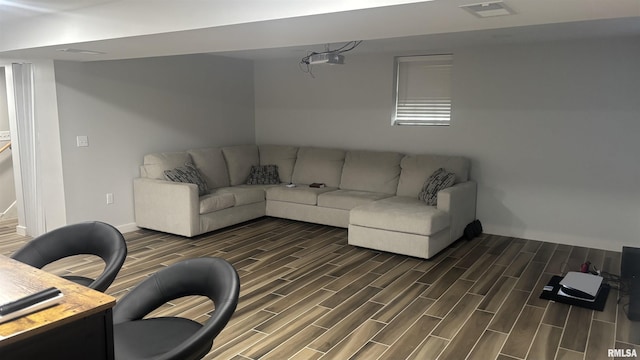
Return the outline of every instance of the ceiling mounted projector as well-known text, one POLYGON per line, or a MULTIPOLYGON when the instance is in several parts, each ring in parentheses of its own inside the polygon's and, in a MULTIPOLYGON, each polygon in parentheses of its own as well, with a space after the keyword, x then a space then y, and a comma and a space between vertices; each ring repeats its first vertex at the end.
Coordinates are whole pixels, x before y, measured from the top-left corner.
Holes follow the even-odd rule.
POLYGON ((344 64, 344 56, 337 53, 319 53, 317 54, 312 54, 308 60, 308 64, 344 64))

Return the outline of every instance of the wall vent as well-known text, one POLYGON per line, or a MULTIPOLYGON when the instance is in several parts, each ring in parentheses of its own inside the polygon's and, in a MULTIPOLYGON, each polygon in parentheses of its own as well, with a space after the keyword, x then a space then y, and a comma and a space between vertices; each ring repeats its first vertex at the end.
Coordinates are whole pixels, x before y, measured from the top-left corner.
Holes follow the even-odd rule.
POLYGON ((511 15, 516 13, 511 9, 502 1, 491 1, 489 2, 478 3, 476 4, 463 5, 459 6, 472 14, 480 18, 493 17, 498 16, 511 15))

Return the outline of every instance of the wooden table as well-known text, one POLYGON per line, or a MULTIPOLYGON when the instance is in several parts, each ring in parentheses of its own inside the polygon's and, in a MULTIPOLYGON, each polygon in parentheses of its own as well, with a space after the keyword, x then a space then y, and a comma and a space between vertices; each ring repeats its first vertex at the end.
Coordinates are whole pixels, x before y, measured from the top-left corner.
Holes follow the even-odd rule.
POLYGON ((53 286, 59 289, 64 295, 59 304, 22 317, 0 324, 0 360, 16 359, 113 359, 113 329, 111 308, 115 305, 115 298, 72 282, 41 270, 0 255, 0 304, 5 303, 53 286))

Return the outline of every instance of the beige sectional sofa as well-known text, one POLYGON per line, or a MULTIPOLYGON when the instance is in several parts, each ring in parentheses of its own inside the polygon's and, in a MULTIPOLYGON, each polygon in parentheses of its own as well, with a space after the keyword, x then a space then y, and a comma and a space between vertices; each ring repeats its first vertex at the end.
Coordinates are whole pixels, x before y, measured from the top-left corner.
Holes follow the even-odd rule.
POLYGON ((463 157, 430 155, 406 155, 401 153, 276 145, 241 145, 145 155, 140 178, 134 179, 134 200, 136 223, 140 227, 191 237, 265 215, 340 227, 349 228, 348 242, 352 245, 424 258, 431 257, 462 236, 465 226, 475 219, 476 197, 476 183, 469 180, 469 160, 463 157), (417 197, 428 177, 440 167, 455 174, 455 184, 437 193, 437 205, 431 207, 417 197), (166 181, 164 172, 187 164, 193 164, 209 188, 209 192, 199 197, 197 184, 166 181), (277 165, 280 183, 272 185, 246 185, 252 166, 277 165), (308 187, 312 183, 322 183, 327 186, 320 188, 308 187))

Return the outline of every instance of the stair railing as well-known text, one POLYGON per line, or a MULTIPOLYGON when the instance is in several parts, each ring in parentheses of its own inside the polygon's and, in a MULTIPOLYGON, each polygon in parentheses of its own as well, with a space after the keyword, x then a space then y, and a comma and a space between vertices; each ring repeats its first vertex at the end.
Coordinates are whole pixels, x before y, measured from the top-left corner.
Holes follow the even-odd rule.
POLYGON ((0 153, 1 153, 6 150, 11 148, 11 142, 8 142, 8 143, 1 147, 0 149, 0 153))

